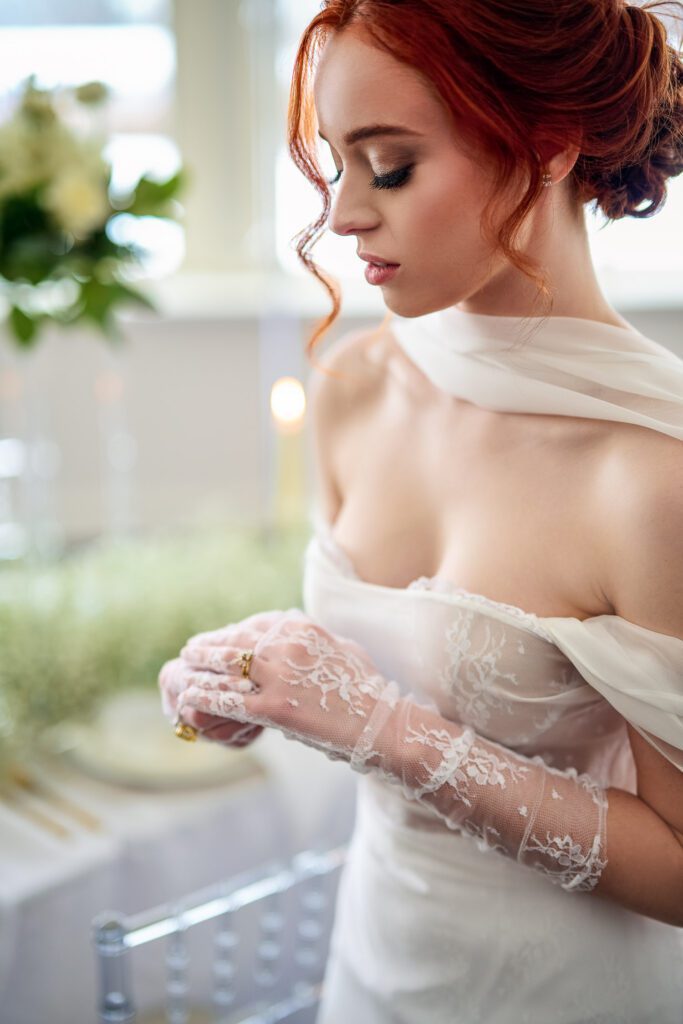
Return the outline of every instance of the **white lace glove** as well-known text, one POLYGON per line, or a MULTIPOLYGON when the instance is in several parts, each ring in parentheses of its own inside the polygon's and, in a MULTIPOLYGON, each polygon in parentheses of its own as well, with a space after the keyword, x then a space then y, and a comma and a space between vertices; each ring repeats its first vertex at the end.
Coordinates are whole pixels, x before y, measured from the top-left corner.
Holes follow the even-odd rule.
POLYGON ((186 687, 178 696, 178 705, 243 722, 278 728, 285 736, 322 750, 331 760, 345 760, 359 773, 373 772, 391 784, 401 786, 404 796, 429 808, 449 828, 476 837, 481 844, 541 871, 566 890, 592 890, 606 864, 607 792, 585 774, 549 767, 539 756, 528 758, 484 737, 401 694, 397 683, 383 677, 362 647, 354 641, 329 632, 298 609, 272 614, 272 623, 253 644, 253 632, 241 634, 239 623, 219 633, 230 641, 206 643, 205 635, 190 639, 178 660, 186 687), (237 660, 246 645, 254 650, 249 680, 242 678, 237 660))
MULTIPOLYGON (((200 738, 230 747, 241 748, 248 746, 263 732, 263 726, 233 721, 224 716, 215 716, 192 710, 183 716, 186 723, 196 727, 200 738)), ((229 625, 220 629, 195 635, 192 640, 203 645, 222 645, 229 643, 238 628, 241 642, 251 646, 282 613, 276 612, 258 612, 235 625, 229 625)), ((161 697, 163 713, 172 720, 176 719, 178 695, 187 687, 186 663, 178 657, 165 663, 160 673, 158 681, 161 697)))

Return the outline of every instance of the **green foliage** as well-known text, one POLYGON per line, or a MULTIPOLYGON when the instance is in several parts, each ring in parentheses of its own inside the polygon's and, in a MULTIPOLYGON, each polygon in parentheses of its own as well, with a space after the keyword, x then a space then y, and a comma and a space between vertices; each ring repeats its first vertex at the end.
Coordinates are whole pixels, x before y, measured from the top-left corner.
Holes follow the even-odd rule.
POLYGON ((175 175, 163 182, 158 182, 144 175, 139 180, 134 191, 125 205, 117 204, 117 212, 124 212, 139 216, 173 216, 174 206, 172 202, 180 191, 186 187, 187 172, 181 169, 175 175))
POLYGON ((72 89, 37 90, 33 76, 27 80, 17 108, 11 119, 0 126, 0 288, 7 300, 6 328, 19 346, 26 348, 35 345, 43 326, 50 321, 65 327, 80 322, 93 324, 112 341, 120 338, 114 315, 119 306, 134 302, 155 311, 153 302, 131 284, 131 267, 141 262, 141 248, 115 241, 111 223, 117 216, 178 218, 182 212, 177 200, 187 185, 187 172, 182 168, 162 182, 143 175, 129 194, 119 197, 111 192, 111 166, 102 154, 107 139, 88 137, 70 127, 57 108, 57 94, 71 94, 73 102, 93 108, 106 100, 106 87, 94 81, 72 89), (49 286, 67 281, 71 284, 67 306, 56 304, 48 309, 35 298, 49 286))
POLYGON ((10 750, 24 751, 35 743, 44 729, 66 719, 86 719, 96 711, 101 701, 115 691, 132 687, 156 688, 159 671, 165 661, 176 656, 189 636, 241 620, 257 611, 301 607, 301 574, 307 528, 283 531, 268 540, 258 529, 206 530, 117 543, 99 543, 49 568, 10 567, 0 570, 0 764, 10 750))
POLYGON ((38 328, 39 321, 37 317, 27 316, 19 307, 11 306, 9 317, 9 324, 19 344, 23 346, 27 346, 31 344, 38 328))

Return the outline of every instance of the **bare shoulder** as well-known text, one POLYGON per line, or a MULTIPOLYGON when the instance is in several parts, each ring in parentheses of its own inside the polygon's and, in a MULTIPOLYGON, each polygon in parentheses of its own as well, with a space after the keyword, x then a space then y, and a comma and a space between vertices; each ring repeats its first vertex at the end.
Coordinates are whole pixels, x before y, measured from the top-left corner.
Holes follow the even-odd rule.
POLYGON ((356 404, 371 397, 381 377, 377 356, 378 349, 383 343, 374 328, 363 328, 347 332, 335 340, 317 361, 324 368, 311 367, 308 389, 311 402, 342 412, 351 400, 356 404))
POLYGON ((377 351, 382 342, 378 337, 376 329, 366 328, 347 332, 333 342, 323 356, 315 357, 324 370, 312 366, 306 390, 316 481, 316 493, 323 517, 330 523, 334 521, 341 505, 343 493, 341 482, 341 450, 353 428, 362 422, 365 414, 374 407, 379 388, 382 380, 381 361, 377 359, 377 351))
POLYGON ((658 507, 662 510, 680 508, 683 500, 683 442, 659 431, 630 424, 619 424, 605 447, 605 457, 602 461, 601 481, 604 499, 610 502, 613 514, 618 514, 621 521, 629 521, 633 515, 642 515, 647 508, 653 514, 658 507))
MULTIPOLYGON (((625 619, 652 631, 683 640, 683 455, 683 442, 646 428, 632 439, 614 462, 615 485, 622 489, 615 496, 615 527, 613 541, 609 547, 612 597, 616 613, 625 619)), ((626 722, 637 773, 637 793, 670 827, 679 843, 683 846, 683 774, 626 722)))
POLYGON ((656 631, 683 638, 683 449, 683 444, 675 438, 647 428, 630 427, 616 434, 603 466, 600 494, 608 596, 617 614, 630 621, 656 631))

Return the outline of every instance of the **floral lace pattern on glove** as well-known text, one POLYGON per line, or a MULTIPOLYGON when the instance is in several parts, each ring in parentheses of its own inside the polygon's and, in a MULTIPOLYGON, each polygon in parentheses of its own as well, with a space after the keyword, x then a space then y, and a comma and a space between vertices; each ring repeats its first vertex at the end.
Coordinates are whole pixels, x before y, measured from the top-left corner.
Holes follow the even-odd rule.
POLYGON ((249 679, 241 678, 236 663, 242 642, 239 631, 233 631, 222 646, 210 648, 201 640, 188 642, 180 654, 187 664, 186 687, 178 703, 240 721, 278 728, 286 738, 300 741, 321 751, 332 760, 349 760, 363 728, 363 720, 369 717, 379 699, 394 705, 399 694, 396 684, 385 679, 360 645, 348 638, 337 636, 315 623, 299 609, 290 609, 279 616, 255 641, 249 679))
POLYGON ((404 740, 407 745, 416 744, 420 751, 404 783, 404 795, 431 806, 450 828, 467 833, 477 839, 481 848, 495 849, 541 872, 566 890, 591 891, 597 884, 605 865, 607 794, 593 779, 570 768, 564 771, 549 767, 540 756, 528 758, 480 737, 469 727, 455 734, 450 728, 431 728, 431 712, 413 705, 406 709, 404 740))
POLYGON ((604 791, 588 776, 551 767, 539 756, 527 757, 481 736, 470 726, 453 721, 401 694, 397 683, 384 677, 361 645, 320 626, 298 609, 291 609, 266 622, 254 644, 252 632, 242 636, 238 624, 211 645, 203 638, 191 640, 182 651, 186 686, 177 703, 241 722, 278 728, 285 736, 321 750, 330 760, 346 760, 356 772, 373 772, 390 784, 401 787, 405 798, 425 806, 451 829, 473 836, 482 848, 493 849, 542 872, 566 890, 594 889, 607 862, 605 856, 607 799, 604 791), (248 680, 240 675, 239 656, 248 635, 254 652, 248 680))

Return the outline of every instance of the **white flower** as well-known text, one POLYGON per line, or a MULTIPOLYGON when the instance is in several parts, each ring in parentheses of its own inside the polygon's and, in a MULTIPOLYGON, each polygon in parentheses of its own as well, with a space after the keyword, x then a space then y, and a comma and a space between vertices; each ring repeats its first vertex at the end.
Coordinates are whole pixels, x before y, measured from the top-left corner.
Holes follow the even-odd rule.
POLYGON ((111 209, 104 183, 85 174, 78 168, 71 168, 61 174, 46 187, 43 197, 44 206, 51 211, 63 228, 77 237, 86 236, 94 229, 104 224, 111 213, 111 209))
POLYGON ((34 133, 21 119, 16 118, 0 127, 0 200, 6 196, 26 191, 43 180, 45 175, 43 155, 34 133))

